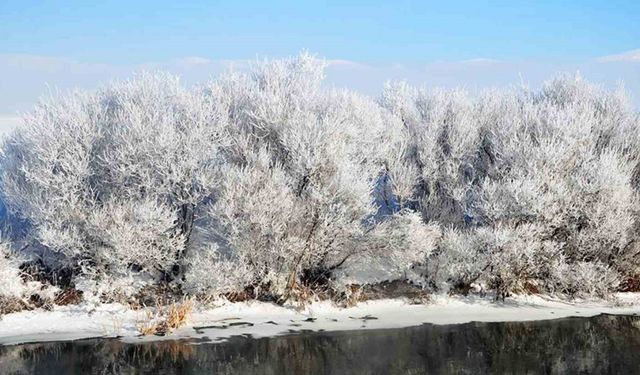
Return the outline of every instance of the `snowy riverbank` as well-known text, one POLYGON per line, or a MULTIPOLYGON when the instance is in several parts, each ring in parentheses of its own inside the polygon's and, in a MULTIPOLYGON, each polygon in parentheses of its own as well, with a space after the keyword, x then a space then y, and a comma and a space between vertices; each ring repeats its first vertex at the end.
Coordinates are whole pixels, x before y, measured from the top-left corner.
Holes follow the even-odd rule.
POLYGON ((326 301, 312 304, 302 311, 264 302, 220 303, 214 308, 196 308, 191 316, 188 324, 166 336, 139 336, 138 327, 147 317, 147 313, 141 310, 135 311, 119 304, 69 306, 57 307, 52 311, 37 310, 6 315, 0 319, 0 345, 7 345, 31 342, 70 340, 94 337, 118 337, 127 342, 192 338, 219 341, 233 336, 244 335, 263 337, 306 331, 326 331, 395 328, 419 325, 424 323, 441 324, 455 324, 473 321, 520 321, 554 319, 574 316, 585 317, 601 314, 640 314, 640 293, 622 293, 610 301, 576 301, 570 302, 539 296, 519 296, 497 303, 490 298, 434 296, 428 304, 412 305, 401 299, 368 301, 351 308, 339 308, 326 301))

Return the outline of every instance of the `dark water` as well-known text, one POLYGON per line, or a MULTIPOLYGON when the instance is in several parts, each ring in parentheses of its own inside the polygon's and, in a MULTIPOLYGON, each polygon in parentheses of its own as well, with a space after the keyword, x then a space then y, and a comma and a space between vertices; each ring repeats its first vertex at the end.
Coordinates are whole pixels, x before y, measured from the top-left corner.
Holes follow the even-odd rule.
POLYGON ((255 339, 239 337, 222 344, 202 343, 198 344, 176 341, 145 344, 124 344, 114 340, 93 340, 0 347, 0 373, 5 374, 209 374, 213 373, 230 374, 640 374, 640 317, 602 315, 594 318, 573 318, 536 322, 476 323, 442 326, 427 325, 402 329, 301 334, 292 336, 255 339))

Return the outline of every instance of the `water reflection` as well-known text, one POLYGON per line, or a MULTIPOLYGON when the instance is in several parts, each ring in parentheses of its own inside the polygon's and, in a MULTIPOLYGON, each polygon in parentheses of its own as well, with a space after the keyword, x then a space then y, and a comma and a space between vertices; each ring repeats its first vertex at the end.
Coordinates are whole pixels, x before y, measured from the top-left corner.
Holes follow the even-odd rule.
POLYGON ((640 373, 640 317, 603 315, 595 318, 572 318, 549 321, 498 323, 473 323, 460 325, 438 326, 428 325, 403 329, 302 334, 293 336, 256 339, 239 337, 222 344, 196 344, 187 342, 171 341, 132 345, 113 340, 93 340, 0 347, 0 373, 5 374, 184 374, 286 374, 531 374, 568 373, 627 374, 640 373))

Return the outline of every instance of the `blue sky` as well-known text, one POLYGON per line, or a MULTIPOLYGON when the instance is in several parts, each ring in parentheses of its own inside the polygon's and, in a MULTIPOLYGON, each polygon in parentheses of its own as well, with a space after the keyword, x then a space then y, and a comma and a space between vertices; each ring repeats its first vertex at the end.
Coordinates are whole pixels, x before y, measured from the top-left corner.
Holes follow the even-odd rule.
POLYGON ((427 62, 435 60, 461 60, 474 58, 568 60, 590 58, 640 48, 640 1, 374 1, 236 1, 232 2, 200 1, 21 1, 3 0, 0 4, 0 49, 6 53, 23 53, 66 57, 90 62, 139 63, 194 55, 230 59, 250 58, 257 54, 275 56, 293 54, 305 47, 331 59, 346 59, 373 63, 402 61, 427 62))
POLYGON ((290 56, 305 48, 336 63, 328 73, 330 82, 373 93, 386 78, 406 79, 417 84, 478 88, 518 83, 521 77, 534 85, 559 73, 580 71, 589 79, 609 86, 622 79, 633 96, 640 96, 640 1, 325 1, 321 2, 247 1, 224 2, 206 1, 24 1, 1 0, 0 8, 0 116, 12 116, 27 109, 47 90, 77 87, 91 88, 107 80, 127 77, 137 70, 149 68, 173 71, 195 81, 217 73, 230 62, 265 57, 290 56))

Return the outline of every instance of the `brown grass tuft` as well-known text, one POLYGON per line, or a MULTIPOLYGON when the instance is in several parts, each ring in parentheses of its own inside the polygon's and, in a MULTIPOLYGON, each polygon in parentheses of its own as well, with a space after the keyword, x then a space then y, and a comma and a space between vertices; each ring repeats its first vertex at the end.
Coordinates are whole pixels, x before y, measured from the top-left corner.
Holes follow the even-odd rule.
POLYGON ((17 312, 30 309, 30 306, 21 299, 12 297, 4 297, 0 296, 0 316, 17 312))
POLYGON ((191 315, 193 307, 193 299, 185 299, 182 303, 178 304, 172 304, 169 308, 168 315, 166 319, 166 323, 171 330, 176 329, 186 324, 190 315, 191 315))
POLYGON ((193 306, 193 299, 184 299, 181 303, 172 303, 166 310, 160 306, 156 308, 156 312, 155 314, 150 310, 146 311, 145 319, 137 326, 138 331, 143 335, 164 335, 186 324, 192 312, 193 306))
POLYGON ((151 310, 145 311, 145 316, 143 320, 137 324, 137 329, 140 333, 140 334, 145 336, 150 335, 157 334, 159 324, 157 320, 157 317, 151 310))
POLYGON ((224 296, 228 301, 233 302, 243 302, 251 300, 256 298, 255 292, 253 288, 252 287, 248 287, 241 291, 237 291, 225 293, 224 296))
POLYGON ((73 304, 73 305, 78 304, 82 301, 83 295, 82 291, 80 291, 74 288, 70 288, 60 292, 55 296, 54 303, 55 305, 59 305, 61 306, 73 304))
POLYGON ((634 275, 626 278, 621 284, 619 288, 620 292, 636 292, 640 291, 640 275, 634 275))

